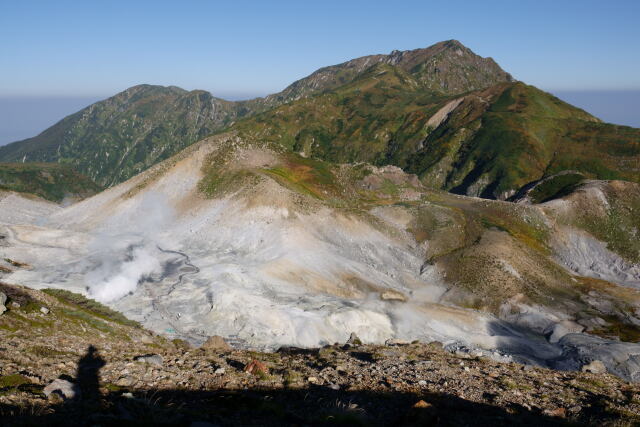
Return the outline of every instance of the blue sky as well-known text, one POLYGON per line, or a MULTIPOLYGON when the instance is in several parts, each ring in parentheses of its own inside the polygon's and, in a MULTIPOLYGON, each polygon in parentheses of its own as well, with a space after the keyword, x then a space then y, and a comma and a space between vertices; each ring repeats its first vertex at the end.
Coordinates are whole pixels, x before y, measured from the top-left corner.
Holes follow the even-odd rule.
POLYGON ((319 68, 364 55, 425 47, 442 40, 457 39, 482 56, 490 56, 518 79, 551 92, 605 120, 640 128, 640 0, 561 0, 389 1, 329 0, 317 1, 180 1, 110 0, 56 1, 0 0, 0 145, 32 136, 85 106, 140 83, 174 85, 189 89, 204 89, 226 99, 242 99, 274 93, 319 68))
POLYGON ((362 55, 423 47, 448 39, 458 39, 481 56, 491 56, 518 79, 548 90, 621 89, 640 89, 640 1, 545 0, 527 1, 354 1, 174 1, 57 1, 0 0, 0 96, 93 96, 110 95, 138 83, 171 84, 189 89, 202 88, 222 97, 237 98, 273 93, 322 66, 341 62, 362 55))

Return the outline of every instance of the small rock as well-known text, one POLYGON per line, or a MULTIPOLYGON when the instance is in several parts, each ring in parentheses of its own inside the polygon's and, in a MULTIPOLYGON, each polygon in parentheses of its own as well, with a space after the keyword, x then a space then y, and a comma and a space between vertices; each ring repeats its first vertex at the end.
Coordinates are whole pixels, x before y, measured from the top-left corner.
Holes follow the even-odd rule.
POLYGON ((426 386, 427 384, 428 383, 424 380, 419 380, 418 383, 419 386, 426 386))
POLYGON ((66 400, 73 399, 77 396, 79 396, 79 390, 76 384, 70 382, 66 380, 58 378, 45 387, 43 391, 45 395, 49 398, 52 394, 56 394, 60 396, 66 400))
POLYGON ((554 417, 565 418, 566 416, 566 409, 563 407, 558 407, 558 408, 546 410, 544 411, 545 415, 551 416, 554 417))
POLYGON ((329 388, 336 391, 340 390, 340 386, 337 384, 331 384, 330 383, 329 388))
POLYGON ((206 351, 217 352, 227 352, 233 350, 231 346, 225 341, 223 337, 215 335, 208 338, 205 343, 200 347, 206 351))
POLYGON ((7 298, 6 294, 0 292, 0 315, 4 313, 7 309, 5 305, 7 298))
POLYGON ((339 373, 347 373, 348 371, 347 367, 343 365, 337 365, 335 368, 335 370, 339 373))
POLYGON ((40 308, 40 311, 41 313, 46 315, 49 314, 50 310, 46 307, 44 307, 44 306, 40 308))
POLYGON ((569 320, 562 320, 546 330, 546 334, 550 343, 556 343, 563 337, 568 334, 573 333, 579 333, 584 331, 585 327, 573 321, 569 320))
POLYGON ((403 340, 392 338, 385 341, 385 345, 390 346, 403 346, 408 345, 411 343, 410 342, 403 340))
POLYGON ((380 298, 384 301, 397 301, 406 302, 407 300, 406 296, 399 292, 392 290, 388 290, 380 294, 380 298))
POLYGON ((433 405, 423 400, 420 400, 414 404, 413 407, 413 408, 420 409, 424 409, 432 407, 433 405))
POLYGON ((124 387, 128 387, 133 385, 135 381, 131 376, 126 375, 126 376, 121 377, 116 381, 116 385, 119 386, 124 387))
POLYGON ((597 374, 602 374, 607 372, 607 369, 603 362, 599 360, 594 360, 590 363, 585 365, 581 368, 582 372, 587 372, 597 374))
POLYGON ((255 359, 254 359, 245 367, 244 371, 252 374, 257 375, 263 374, 264 375, 268 374, 269 369, 266 365, 259 361, 255 359))
POLYGON ((158 366, 162 366, 163 364, 163 357, 157 354, 149 354, 151 355, 146 355, 134 357, 134 360, 138 362, 154 365, 158 366))
POLYGON ((144 333, 140 333, 140 334, 131 335, 130 337, 134 342, 146 344, 151 344, 154 342, 153 337, 149 335, 144 333))
POLYGON ((311 376, 307 378, 307 381, 313 384, 317 383, 318 382, 318 378, 314 377, 315 376, 311 376))
POLYGON ((13 301, 11 304, 12 307, 15 308, 20 308, 21 306, 17 301, 13 301))
POLYGON ((362 342, 355 332, 351 332, 350 336, 346 343, 347 344, 355 346, 358 345, 362 345, 362 342))
POLYGON ((225 369, 220 367, 221 368, 217 368, 214 373, 218 375, 222 375, 226 373, 225 369))

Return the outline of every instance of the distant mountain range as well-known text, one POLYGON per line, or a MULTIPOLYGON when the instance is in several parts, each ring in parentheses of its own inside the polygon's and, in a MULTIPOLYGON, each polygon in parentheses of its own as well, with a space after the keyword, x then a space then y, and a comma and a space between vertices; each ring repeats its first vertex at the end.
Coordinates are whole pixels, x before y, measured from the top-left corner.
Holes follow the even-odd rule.
POLYGON ((490 58, 482 58, 454 39, 423 49, 368 56, 320 69, 276 94, 247 101, 232 102, 219 99, 204 91, 186 91, 179 88, 144 85, 136 86, 67 117, 35 137, 0 147, 0 160, 8 162, 55 162, 69 165, 106 187, 122 182, 208 135, 228 129, 236 130, 243 138, 277 143, 304 155, 337 162, 365 161, 378 165, 395 165, 418 175, 426 185, 462 194, 501 199, 509 198, 527 185, 564 170, 574 170, 592 178, 640 181, 640 130, 602 123, 591 115, 531 86, 516 81, 490 58))

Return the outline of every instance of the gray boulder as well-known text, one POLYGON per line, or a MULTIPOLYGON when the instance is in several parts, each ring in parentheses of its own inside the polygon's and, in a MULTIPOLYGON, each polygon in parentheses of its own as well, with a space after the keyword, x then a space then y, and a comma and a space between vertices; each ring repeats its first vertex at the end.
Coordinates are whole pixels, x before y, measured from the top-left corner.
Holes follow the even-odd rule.
POLYGON ((349 339, 347 340, 346 344, 353 345, 353 346, 362 345, 362 342, 355 332, 352 332, 350 335, 349 339))
POLYGON ((0 315, 4 313, 7 309, 5 305, 5 304, 7 300, 7 295, 2 292, 0 292, 0 315))
POLYGON ((202 346, 202 349, 208 352, 227 352, 232 350, 232 347, 225 341, 223 337, 215 335, 208 338, 202 346))
POLYGON ((587 372, 597 374, 602 374, 607 372, 607 371, 606 367, 602 361, 598 360, 595 360, 591 362, 591 363, 583 365, 581 369, 583 373, 584 372, 587 372))
POLYGON ((134 357, 134 360, 138 362, 159 366, 163 365, 163 357, 157 354, 149 354, 151 355, 146 355, 138 356, 134 357))
POLYGON ((555 343, 559 342, 561 338, 568 334, 573 333, 579 333, 584 331, 585 327, 573 321, 569 320, 563 320, 553 325, 545 331, 547 336, 550 343, 555 343))
POLYGON ((43 391, 45 395, 49 398, 52 394, 56 394, 67 400, 73 399, 79 396, 80 391, 77 385, 69 381, 62 379, 58 378, 45 387, 43 391))

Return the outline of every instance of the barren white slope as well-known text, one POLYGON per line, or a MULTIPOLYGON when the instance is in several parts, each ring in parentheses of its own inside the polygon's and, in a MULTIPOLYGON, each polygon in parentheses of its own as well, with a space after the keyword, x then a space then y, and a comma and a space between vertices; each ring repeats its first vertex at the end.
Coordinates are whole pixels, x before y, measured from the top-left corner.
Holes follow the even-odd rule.
MULTIPOLYGON (((554 244, 558 258, 562 264, 579 275, 597 278, 635 288, 640 290, 640 265, 634 264, 621 258, 618 254, 608 249, 607 244, 596 239, 586 232, 569 227, 556 227, 559 229, 554 244)), ((542 205, 543 209, 553 213, 557 216, 568 216, 582 208, 580 202, 584 203, 585 199, 589 201, 589 210, 599 211, 601 216, 606 216, 610 206, 604 191, 607 182, 593 180, 581 186, 579 193, 568 199, 558 199, 550 201, 542 205)), ((640 230, 627 230, 627 234, 636 235, 640 230)), ((632 211, 628 215, 635 215, 632 211)))
POLYGON ((314 346, 346 340, 352 331, 368 342, 383 342, 390 338, 456 339, 496 347, 486 328, 492 319, 479 313, 435 305, 444 290, 436 276, 426 280, 419 275, 423 252, 407 235, 382 231, 361 218, 325 208, 311 212, 290 211, 290 192, 271 181, 264 182, 247 196, 212 200, 202 198, 197 189, 202 162, 211 147, 203 145, 132 197, 125 196, 146 178, 145 174, 50 216, 46 228, 11 226, 16 247, 10 249, 34 269, 13 274, 11 280, 36 287, 61 287, 84 292, 111 305, 154 330, 198 342, 213 334, 235 337, 253 347, 277 347, 283 345, 314 346), (395 291, 387 301, 380 298, 387 291, 395 291), (398 300, 411 298, 410 304, 398 300))
MULTIPOLYGON (((52 209, 37 226, 3 219, 8 244, 3 250, 4 255, 31 264, 31 269, 14 271, 6 280, 37 288, 56 287, 84 293, 109 305, 156 332, 201 344, 210 335, 222 335, 241 345, 260 348, 276 348, 283 345, 307 347, 345 341, 353 331, 365 342, 383 342, 389 338, 437 340, 450 344, 500 351, 520 359, 577 368, 581 364, 563 344, 551 344, 539 335, 517 328, 487 313, 440 304, 440 299, 447 287, 438 269, 423 267, 425 245, 418 245, 402 226, 402 220, 381 210, 372 213, 378 220, 324 206, 303 210, 295 202, 291 191, 268 179, 236 194, 214 199, 204 198, 197 187, 205 157, 221 143, 216 139, 197 144, 175 161, 162 164, 122 184, 63 210, 52 209)), ((246 162, 270 163, 269 151, 243 150, 240 159, 246 162)), ((630 353, 640 350, 634 346, 618 364, 624 365, 630 353)))

